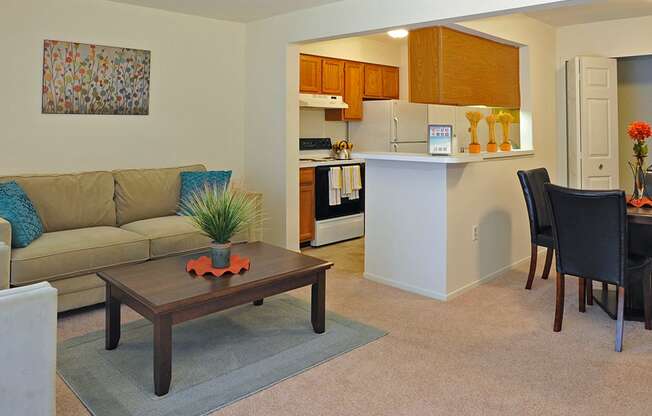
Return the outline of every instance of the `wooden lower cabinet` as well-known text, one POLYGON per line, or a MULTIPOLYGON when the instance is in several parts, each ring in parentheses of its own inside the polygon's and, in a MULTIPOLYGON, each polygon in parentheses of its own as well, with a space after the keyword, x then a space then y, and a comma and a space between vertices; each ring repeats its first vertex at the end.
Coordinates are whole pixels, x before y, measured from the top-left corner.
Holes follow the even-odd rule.
POLYGON ((300 193, 299 198, 299 239, 301 243, 313 240, 314 238, 315 216, 315 168, 301 168, 299 176, 299 189, 300 193))

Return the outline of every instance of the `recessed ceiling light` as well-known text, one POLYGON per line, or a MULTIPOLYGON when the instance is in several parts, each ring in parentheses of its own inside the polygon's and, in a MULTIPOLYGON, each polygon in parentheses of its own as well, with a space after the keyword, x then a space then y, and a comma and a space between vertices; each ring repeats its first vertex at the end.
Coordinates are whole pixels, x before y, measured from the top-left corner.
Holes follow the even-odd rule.
POLYGON ((395 30, 391 30, 387 32, 388 35, 393 38, 403 38, 407 36, 408 36, 408 31, 404 29, 397 29, 395 30))

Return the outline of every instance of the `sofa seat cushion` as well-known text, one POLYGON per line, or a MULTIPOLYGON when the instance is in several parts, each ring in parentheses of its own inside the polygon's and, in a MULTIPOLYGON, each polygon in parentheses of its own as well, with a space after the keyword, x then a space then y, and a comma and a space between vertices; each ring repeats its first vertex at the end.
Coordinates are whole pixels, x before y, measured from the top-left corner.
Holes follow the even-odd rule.
POLYGON ((201 234, 191 223, 187 217, 174 215, 142 220, 123 225, 121 228, 128 231, 139 234, 150 240, 150 258, 156 258, 199 250, 209 247, 211 239, 201 234))
POLYGON ((12 250, 11 271, 11 284, 16 285, 22 285, 47 280, 87 274, 107 267, 149 260, 149 241, 141 235, 115 227, 102 226, 53 232, 44 234, 27 247, 12 250))

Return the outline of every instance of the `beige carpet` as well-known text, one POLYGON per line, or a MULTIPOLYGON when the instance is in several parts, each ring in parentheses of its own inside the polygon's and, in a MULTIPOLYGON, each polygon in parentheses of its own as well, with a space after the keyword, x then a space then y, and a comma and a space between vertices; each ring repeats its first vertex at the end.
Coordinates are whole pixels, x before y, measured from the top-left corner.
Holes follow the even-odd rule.
MULTIPOLYGON (((535 280, 532 291, 523 290, 527 271, 524 266, 445 303, 425 298, 362 279, 360 272, 360 240, 344 244, 347 254, 333 246, 305 252, 340 261, 327 278, 327 306, 329 310, 389 331, 388 336, 292 378, 219 411, 215 415, 519 415, 648 415, 652 407, 652 331, 644 331, 641 323, 626 322, 624 351, 620 354, 613 352, 614 323, 596 306, 588 307, 585 314, 577 312, 577 287, 575 279, 568 279, 564 330, 553 334, 554 280, 535 280)), ((103 309, 97 308, 66 316, 59 320, 59 338, 63 339, 103 328, 103 309)), ((87 415, 85 409, 63 382, 57 380, 57 415, 87 415)), ((125 322, 139 316, 125 307, 123 314, 125 322)), ((293 291, 296 296, 308 299, 309 290, 293 291)))

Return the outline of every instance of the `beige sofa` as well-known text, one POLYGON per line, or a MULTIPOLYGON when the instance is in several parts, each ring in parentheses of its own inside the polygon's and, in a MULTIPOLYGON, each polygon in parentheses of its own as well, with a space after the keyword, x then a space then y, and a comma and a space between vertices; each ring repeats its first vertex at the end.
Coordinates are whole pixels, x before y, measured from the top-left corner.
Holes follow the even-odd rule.
MULTIPOLYGON (((196 251, 208 247, 210 240, 198 232, 190 223, 187 217, 177 215, 181 183, 180 171, 204 171, 202 164, 175 168, 104 171, 67 174, 0 177, 0 182, 15 180, 25 191, 34 205, 42 221, 45 233, 27 247, 0 251, 0 289, 46 281, 58 290, 58 311, 64 311, 104 301, 104 284, 95 273, 108 267, 140 262, 172 255, 196 251)), ((11 247, 11 227, 7 221, 0 217, 0 241, 11 247)), ((255 241, 261 238, 258 230, 251 230, 234 238, 234 242, 255 241)), ((260 194, 251 194, 260 199, 260 194)))

